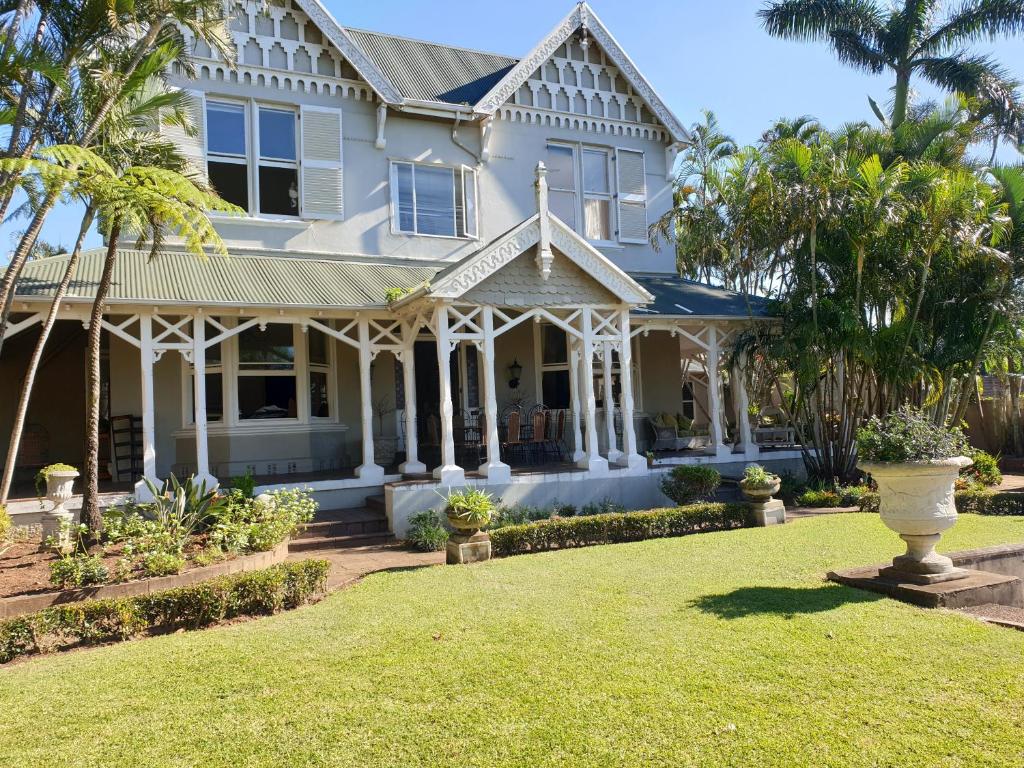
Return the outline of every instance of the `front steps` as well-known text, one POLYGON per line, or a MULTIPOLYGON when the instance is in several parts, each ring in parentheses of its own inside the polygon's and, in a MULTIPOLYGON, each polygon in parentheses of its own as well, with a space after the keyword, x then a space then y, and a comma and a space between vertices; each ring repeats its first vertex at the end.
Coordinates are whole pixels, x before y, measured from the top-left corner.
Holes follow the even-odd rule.
POLYGON ((383 507, 383 497, 367 497, 365 507, 352 509, 321 510, 290 543, 289 552, 300 552, 387 544, 395 542, 395 537, 390 533, 387 520, 383 507))

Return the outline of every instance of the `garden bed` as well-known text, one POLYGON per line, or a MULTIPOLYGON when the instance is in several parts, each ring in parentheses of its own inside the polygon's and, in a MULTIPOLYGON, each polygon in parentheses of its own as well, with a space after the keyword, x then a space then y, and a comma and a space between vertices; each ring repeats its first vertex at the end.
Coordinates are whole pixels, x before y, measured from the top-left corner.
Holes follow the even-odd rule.
MULTIPOLYGON (((33 586, 19 592, 0 592, 0 619, 24 615, 52 606, 94 599, 107 599, 141 595, 189 585, 230 574, 248 572, 263 569, 284 561, 288 554, 288 540, 270 550, 243 555, 227 555, 224 560, 212 565, 191 567, 178 574, 156 577, 134 579, 118 583, 98 585, 74 589, 53 590, 49 584, 49 565, 60 557, 48 552, 34 551, 35 558, 23 557, 24 566, 9 563, 10 551, 0 561, 0 589, 30 580, 33 586), (23 567, 26 575, 19 577, 18 569, 23 567)), ((109 553, 102 557, 116 561, 119 554, 109 553)))

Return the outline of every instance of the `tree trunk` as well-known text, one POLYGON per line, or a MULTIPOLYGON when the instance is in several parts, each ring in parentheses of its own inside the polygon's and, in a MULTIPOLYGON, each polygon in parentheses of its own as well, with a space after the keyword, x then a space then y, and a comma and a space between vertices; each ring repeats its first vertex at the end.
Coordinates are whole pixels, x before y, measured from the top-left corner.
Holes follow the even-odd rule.
POLYGON ((81 520, 88 528, 88 535, 94 543, 98 543, 102 524, 98 496, 100 395, 101 381, 100 362, 102 323, 106 297, 110 286, 121 226, 115 222, 108 236, 108 244, 103 271, 91 312, 88 339, 87 363, 86 413, 85 466, 85 479, 81 520))
POLYGON ((910 81, 910 70, 897 69, 897 78, 894 90, 894 96, 893 111, 890 123, 893 130, 900 126, 906 119, 908 108, 910 81))
POLYGON ((93 208, 88 208, 82 222, 78 237, 61 281, 58 286, 49 311, 43 325, 22 384, 20 399, 12 428, 4 473, 0 486, 0 506, 4 505, 7 501, 12 481, 28 408, 36 376, 48 338, 58 318, 60 304, 67 291, 77 269, 77 265, 86 235, 93 221, 94 213, 93 208))

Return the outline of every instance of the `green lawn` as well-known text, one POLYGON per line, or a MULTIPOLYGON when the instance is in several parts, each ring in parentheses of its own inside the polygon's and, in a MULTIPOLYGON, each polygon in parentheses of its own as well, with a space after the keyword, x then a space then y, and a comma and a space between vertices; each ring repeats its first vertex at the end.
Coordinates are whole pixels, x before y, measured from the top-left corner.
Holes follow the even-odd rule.
MULTIPOLYGON (((310 608, 259 621, 32 660, 0 670, 0 765, 19 766, 624 766, 1019 766, 1024 764, 1024 633, 994 628, 943 610, 930 612, 823 582, 826 569, 881 561, 896 552, 899 542, 873 515, 846 515, 799 521, 791 525, 505 559, 480 566, 379 574, 310 608)), ((946 550, 1024 540, 1024 519, 965 516, 943 541, 946 550)))

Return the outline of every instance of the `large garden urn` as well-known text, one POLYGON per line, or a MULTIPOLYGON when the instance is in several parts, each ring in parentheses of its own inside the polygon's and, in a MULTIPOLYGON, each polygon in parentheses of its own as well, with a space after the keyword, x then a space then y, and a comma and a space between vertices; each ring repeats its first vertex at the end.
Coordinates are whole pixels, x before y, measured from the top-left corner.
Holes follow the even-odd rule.
POLYGON ((488 560, 491 556, 491 544, 489 535, 483 529, 490 521, 494 513, 495 505, 490 495, 476 489, 467 489, 460 492, 450 492, 446 498, 445 514, 449 523, 454 530, 447 543, 446 552, 446 560, 448 564, 463 564, 488 560))
POLYGON ((973 462, 967 457, 957 456, 951 458, 904 462, 859 462, 860 469, 869 473, 878 486, 881 521, 907 543, 907 553, 894 558, 892 567, 884 570, 885 575, 925 584, 951 580, 968 575, 961 569, 955 568, 950 558, 939 554, 934 550, 943 532, 952 527, 958 518, 954 500, 955 484, 960 470, 973 462))
POLYGON ((51 470, 46 472, 46 497, 53 505, 51 509, 43 512, 42 519, 42 532, 44 541, 51 537, 58 542, 58 548, 62 551, 69 551, 72 544, 69 532, 74 519, 74 514, 65 508, 65 504, 72 498, 74 482, 79 476, 78 470, 51 470))

